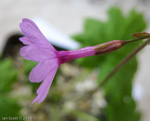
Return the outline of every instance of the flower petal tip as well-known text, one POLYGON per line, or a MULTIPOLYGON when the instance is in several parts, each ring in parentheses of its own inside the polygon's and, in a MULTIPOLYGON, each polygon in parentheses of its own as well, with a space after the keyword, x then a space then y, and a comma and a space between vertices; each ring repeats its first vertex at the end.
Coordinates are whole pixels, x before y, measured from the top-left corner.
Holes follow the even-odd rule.
POLYGON ((26 18, 24 18, 23 17, 22 22, 28 22, 30 20, 26 18))
POLYGON ((45 98, 39 98, 39 96, 37 96, 32 102, 32 104, 36 102, 39 104, 43 102, 45 98))
POLYGON ((36 102, 37 100, 37 98, 35 98, 32 102, 32 104, 36 102))

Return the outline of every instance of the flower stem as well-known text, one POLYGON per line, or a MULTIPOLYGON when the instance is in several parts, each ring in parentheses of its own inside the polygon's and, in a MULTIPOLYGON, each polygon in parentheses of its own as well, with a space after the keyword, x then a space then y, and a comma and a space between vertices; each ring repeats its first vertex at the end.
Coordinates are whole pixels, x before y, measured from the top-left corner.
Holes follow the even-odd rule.
MULTIPOLYGON (((119 63, 106 77, 102 82, 100 85, 100 87, 104 86, 113 75, 123 66, 131 59, 141 50, 150 42, 150 39, 146 40, 148 41, 143 42, 143 44, 142 44, 132 52, 119 63)), ((138 38, 137 40, 139 40, 138 38)))
POLYGON ((125 44, 136 41, 146 39, 150 37, 150 36, 146 36, 142 37, 130 40, 125 41, 124 40, 125 44))

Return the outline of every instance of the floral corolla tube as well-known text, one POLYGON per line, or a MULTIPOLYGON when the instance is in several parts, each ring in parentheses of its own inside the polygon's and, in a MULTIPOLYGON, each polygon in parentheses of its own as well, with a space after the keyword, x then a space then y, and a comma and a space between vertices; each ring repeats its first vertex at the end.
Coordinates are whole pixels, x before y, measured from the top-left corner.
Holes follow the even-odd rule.
POLYGON ((114 51, 120 48, 124 45, 124 41, 116 40, 101 44, 95 46, 87 47, 78 50, 68 51, 57 51, 49 42, 44 36, 39 29, 36 24, 32 21, 28 19, 24 18, 20 24, 20 26, 21 30, 24 35, 24 37, 21 37, 20 40, 25 46, 20 49, 20 53, 22 57, 28 60, 34 61, 38 62, 37 66, 33 68, 30 74, 29 78, 30 82, 37 83, 38 83, 42 82, 40 86, 37 90, 36 93, 37 93, 37 97, 34 99, 32 103, 38 101, 38 103, 41 103, 46 97, 48 93, 50 87, 52 83, 54 77, 60 64, 62 64, 74 59, 85 57, 87 56, 98 55, 109 53, 114 51))

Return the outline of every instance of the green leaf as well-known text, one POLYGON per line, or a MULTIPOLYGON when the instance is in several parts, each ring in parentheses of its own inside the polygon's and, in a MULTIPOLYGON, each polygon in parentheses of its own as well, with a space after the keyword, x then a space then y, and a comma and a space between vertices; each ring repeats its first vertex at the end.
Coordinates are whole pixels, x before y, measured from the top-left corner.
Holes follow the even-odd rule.
POLYGON ((0 60, 0 120, 10 120, 14 117, 19 118, 17 117, 21 116, 20 114, 21 106, 17 103, 17 99, 11 98, 9 95, 9 93, 12 89, 13 85, 17 80, 17 70, 14 66, 14 64, 12 60, 13 59, 7 58, 3 60, 0 60))
MULTIPOLYGON (((146 23, 141 13, 136 12, 136 10, 131 10, 129 14, 125 15, 123 14, 119 8, 118 8, 113 7, 109 9, 108 14, 108 20, 104 21, 93 19, 89 19, 89 18, 85 20, 84 30, 81 34, 73 36, 73 38, 80 42, 82 47, 97 45, 98 44, 113 40, 128 40, 132 38, 131 34, 138 32, 142 32, 146 27, 146 23)), ((107 100, 107 105, 104 109, 105 115, 107 120, 110 121, 138 121, 140 117, 140 114, 134 109, 136 109, 136 105, 133 99, 131 94, 132 90, 132 81, 138 66, 137 60, 136 57, 130 61, 114 75, 104 87, 105 96, 107 100), (128 103, 124 102, 128 97, 128 103)), ((99 68, 98 80, 98 84, 100 84, 102 80, 106 77, 121 60, 137 47, 140 43, 141 42, 135 42, 129 44, 117 51, 105 55, 99 56, 88 57, 80 59, 79 58, 76 62, 80 65, 84 67, 92 69, 95 68, 99 68)))
POLYGON ((7 92, 11 90, 14 82, 17 80, 17 71, 14 67, 13 62, 11 59, 7 58, 8 59, 1 60, 0 63, 0 92, 7 92))
POLYGON ((24 67, 25 73, 28 74, 29 74, 32 69, 39 63, 37 62, 31 61, 23 59, 24 67))
MULTIPOLYGON (((21 116, 20 113, 21 107, 17 102, 17 100, 7 96, 0 94, 0 119, 1 121, 2 117, 9 117, 7 118, 11 117, 9 118, 13 117, 17 117, 21 116)), ((19 121, 21 121, 20 119, 19 121)))
POLYGON ((24 72, 26 76, 27 80, 26 79, 26 84, 29 84, 31 87, 33 92, 37 92, 36 91, 40 85, 42 83, 32 83, 29 81, 29 77, 31 70, 39 63, 37 62, 31 61, 23 59, 23 63, 24 67, 23 70, 24 68, 24 72))
POLYGON ((95 117, 84 112, 79 111, 75 110, 71 110, 73 111, 68 111, 68 115, 69 114, 76 117, 80 120, 85 121, 102 121, 100 120, 99 120, 95 117))

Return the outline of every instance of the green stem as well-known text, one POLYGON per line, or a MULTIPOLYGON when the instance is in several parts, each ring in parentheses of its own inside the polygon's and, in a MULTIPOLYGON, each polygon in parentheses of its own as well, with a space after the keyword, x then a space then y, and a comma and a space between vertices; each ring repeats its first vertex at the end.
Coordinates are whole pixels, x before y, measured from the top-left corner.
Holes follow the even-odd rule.
MULTIPOLYGON (((100 85, 100 87, 104 86, 113 75, 123 66, 131 59, 141 50, 150 42, 150 39, 149 39, 146 41, 137 48, 126 57, 110 72, 102 82, 100 85)), ((138 38, 137 40, 139 40, 138 38)))
POLYGON ((125 44, 136 41, 146 39, 150 37, 150 36, 146 36, 144 37, 138 38, 130 40, 125 41, 125 44))

